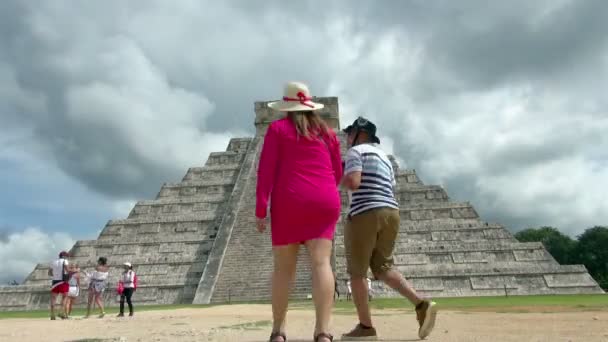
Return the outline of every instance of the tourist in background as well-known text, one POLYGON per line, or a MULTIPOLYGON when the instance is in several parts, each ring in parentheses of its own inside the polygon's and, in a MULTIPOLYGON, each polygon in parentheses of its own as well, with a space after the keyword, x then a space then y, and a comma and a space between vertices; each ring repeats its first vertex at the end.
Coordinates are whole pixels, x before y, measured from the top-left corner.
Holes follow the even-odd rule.
POLYGON ((48 275, 52 277, 51 285, 50 308, 50 319, 55 321, 55 308, 57 296, 61 296, 61 311, 59 315, 62 319, 67 318, 67 294, 69 290, 69 286, 68 282, 69 278, 69 263, 68 259, 69 255, 66 251, 60 251, 58 258, 50 263, 49 268, 48 275))
POLYGON ((99 318, 103 318, 105 314, 103 302, 103 294, 107 286, 107 281, 109 272, 109 268, 107 265, 107 258, 103 257, 100 257, 97 262, 95 269, 89 276, 90 280, 88 288, 88 295, 87 312, 84 318, 89 318, 91 310, 91 306, 94 300, 99 308, 100 312, 99 318))
POLYGON ((335 227, 340 215, 341 202, 338 187, 342 173, 339 141, 335 133, 323 120, 316 111, 323 108, 323 104, 313 102, 307 86, 296 81, 286 84, 283 100, 267 105, 274 110, 287 113, 286 117, 270 123, 266 132, 259 162, 256 195, 256 205, 257 229, 262 233, 267 227, 267 208, 270 200, 271 229, 274 263, 272 279, 272 296, 273 328, 270 340, 274 342, 285 342, 285 322, 290 288, 295 277, 297 256, 300 245, 304 243, 310 255, 312 267, 313 297, 315 307, 316 321, 313 337, 315 341, 328 342, 333 338, 328 332, 333 304, 334 278, 330 260, 335 227))
POLYGON ((360 117, 343 131, 349 135, 347 139, 349 147, 345 163, 345 176, 342 183, 350 192, 350 204, 347 221, 344 231, 345 251, 347 262, 347 271, 350 275, 354 302, 358 313, 359 323, 352 331, 343 335, 341 340, 375 339, 377 335, 372 323, 368 302, 369 290, 370 285, 366 282, 367 274, 370 267, 375 278, 382 281, 408 299, 415 307, 419 324, 418 337, 423 338, 429 335, 434 326, 436 312, 435 303, 421 298, 407 284, 403 276, 393 268, 393 250, 399 229, 400 221, 399 207, 394 195, 394 189, 396 182, 392 165, 386 154, 379 147, 380 140, 376 135, 376 127, 370 120, 360 117))
POLYGON ((79 296, 80 288, 80 269, 77 264, 73 264, 70 268, 69 276, 70 276, 68 283, 69 284, 69 288, 67 296, 67 307, 66 316, 70 316, 72 311, 73 305, 79 296))
POLYGON ((350 280, 347 280, 346 284, 347 290, 347 301, 350 301, 351 299, 352 293, 352 289, 350 280))
POLYGON ((135 288, 135 275, 132 264, 128 262, 123 263, 124 271, 121 276, 120 281, 122 284, 122 292, 120 295, 120 309, 118 317, 124 317, 124 308, 125 298, 129 308, 129 316, 133 316, 134 312, 132 302, 132 296, 134 292, 135 288))

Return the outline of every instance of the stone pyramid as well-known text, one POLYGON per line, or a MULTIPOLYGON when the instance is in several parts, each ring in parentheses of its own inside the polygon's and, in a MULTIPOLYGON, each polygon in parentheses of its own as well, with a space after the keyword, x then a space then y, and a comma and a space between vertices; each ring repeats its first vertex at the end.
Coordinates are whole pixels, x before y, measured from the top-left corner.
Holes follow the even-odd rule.
MULTIPOLYGON (((197 304, 265 300, 270 300, 270 277, 273 266, 269 235, 256 232, 254 213, 257 163, 267 125, 281 115, 269 109, 266 102, 255 102, 255 137, 231 139, 225 152, 210 153, 204 167, 190 167, 180 183, 163 183, 156 199, 140 201, 134 207, 127 218, 109 221, 96 240, 79 241, 71 248, 72 260, 86 270, 92 269, 98 256, 107 256, 111 266, 110 285, 105 294, 106 305, 116 305, 115 285, 123 261, 132 261, 139 278, 139 288, 134 296, 136 304, 197 304)), ((398 181, 398 197, 402 221, 395 253, 396 266, 420 292, 433 296, 467 296, 541 294, 604 293, 582 265, 559 265, 540 243, 519 243, 503 226, 482 221, 471 204, 451 201, 441 186, 424 185, 413 170, 401 170, 393 159, 398 181)), ((36 266, 21 286, 0 286, 0 310, 24 310, 48 307, 50 282, 46 262, 36 266)), ((308 298, 312 292, 309 260, 306 250, 301 248, 297 276, 292 292, 292 298, 308 298)), ((340 289, 344 293, 347 278, 343 242, 343 225, 341 220, 337 227, 332 261, 340 289)), ((325 104, 322 116, 334 128, 339 129, 338 101, 335 96, 314 99, 325 104)), ((375 296, 396 296, 395 292, 374 281, 375 296)), ((82 288, 80 303, 86 302, 87 292, 82 288)), ((343 193, 343 211, 348 207, 343 193)))

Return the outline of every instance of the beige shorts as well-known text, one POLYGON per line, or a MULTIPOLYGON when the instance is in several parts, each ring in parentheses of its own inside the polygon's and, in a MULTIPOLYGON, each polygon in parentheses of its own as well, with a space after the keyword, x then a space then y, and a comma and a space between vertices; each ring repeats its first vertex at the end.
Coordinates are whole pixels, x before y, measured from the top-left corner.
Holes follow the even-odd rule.
POLYGON ((400 217, 398 209, 384 207, 382 208, 372 209, 363 213, 348 218, 344 232, 345 251, 347 262, 347 272, 352 276, 367 277, 367 270, 371 267, 372 273, 376 276, 389 270, 394 266, 393 252, 396 239, 399 231, 400 217))

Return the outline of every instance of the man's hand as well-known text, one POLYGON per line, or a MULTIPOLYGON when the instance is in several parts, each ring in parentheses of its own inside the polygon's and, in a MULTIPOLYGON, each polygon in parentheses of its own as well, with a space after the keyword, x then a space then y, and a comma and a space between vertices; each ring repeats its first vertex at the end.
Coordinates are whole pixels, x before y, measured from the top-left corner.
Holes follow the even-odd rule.
POLYGON ((256 224, 257 230, 261 233, 263 233, 266 229, 267 224, 267 220, 266 218, 262 219, 256 217, 256 224))

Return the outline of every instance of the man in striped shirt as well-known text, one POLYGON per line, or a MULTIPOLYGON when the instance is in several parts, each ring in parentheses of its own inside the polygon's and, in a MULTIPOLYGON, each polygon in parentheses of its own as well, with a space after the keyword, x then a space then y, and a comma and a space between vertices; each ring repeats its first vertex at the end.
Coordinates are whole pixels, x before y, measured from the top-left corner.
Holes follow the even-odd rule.
POLYGON ((435 302, 420 298, 413 289, 409 287, 401 273, 393 268, 393 251, 400 224, 399 206, 394 194, 396 183, 393 167, 386 154, 378 146, 380 141, 376 134, 376 127, 370 120, 360 117, 343 131, 348 134, 348 143, 350 147, 347 153, 342 184, 349 190, 350 204, 347 221, 344 231, 344 239, 347 262, 347 270, 350 276, 353 296, 360 323, 351 331, 341 336, 343 340, 376 339, 377 335, 372 323, 368 302, 367 273, 370 267, 375 278, 382 281, 405 297, 415 306, 419 325, 418 335, 421 339, 429 335, 434 326, 436 311, 435 302))

